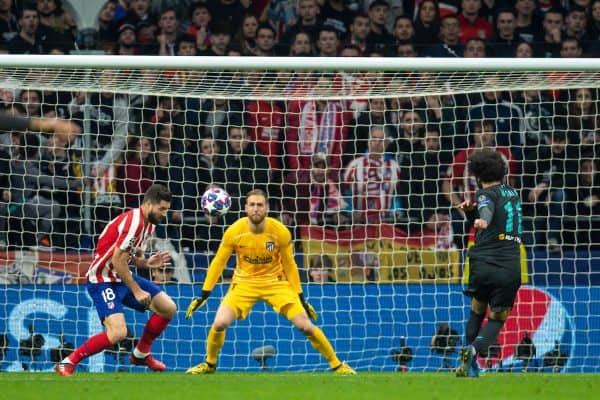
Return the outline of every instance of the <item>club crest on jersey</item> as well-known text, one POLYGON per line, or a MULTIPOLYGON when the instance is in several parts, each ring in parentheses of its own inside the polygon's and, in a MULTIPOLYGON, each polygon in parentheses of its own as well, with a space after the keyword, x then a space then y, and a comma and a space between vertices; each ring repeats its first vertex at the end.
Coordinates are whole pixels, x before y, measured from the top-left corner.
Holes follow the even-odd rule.
POLYGON ((478 198, 478 203, 479 207, 481 207, 489 205, 490 201, 485 195, 480 195, 478 198))
POLYGON ((265 246, 267 251, 271 252, 272 251, 273 251, 275 246, 274 243, 269 241, 270 242, 266 242, 265 246))

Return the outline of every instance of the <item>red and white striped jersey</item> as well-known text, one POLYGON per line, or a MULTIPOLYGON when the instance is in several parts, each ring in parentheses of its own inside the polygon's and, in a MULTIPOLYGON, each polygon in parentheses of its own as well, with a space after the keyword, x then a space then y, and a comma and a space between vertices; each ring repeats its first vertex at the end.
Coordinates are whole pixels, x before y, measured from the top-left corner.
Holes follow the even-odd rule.
POLYGON ((353 203, 353 211, 358 212, 363 214, 362 219, 367 222, 374 223, 389 216, 394 209, 394 200, 397 195, 397 188, 400 178, 400 169, 396 160, 392 159, 372 159, 367 156, 359 156, 350 162, 346 168, 343 182, 350 191, 352 195, 353 203))
POLYGON ((139 249, 144 249, 146 245, 147 239, 151 237, 155 229, 154 225, 149 223, 145 226, 141 208, 136 208, 123 213, 108 223, 99 238, 94 258, 86 274, 89 282, 93 283, 116 282, 122 281, 118 276, 111 261, 115 248, 130 252, 129 262, 132 255, 139 249))

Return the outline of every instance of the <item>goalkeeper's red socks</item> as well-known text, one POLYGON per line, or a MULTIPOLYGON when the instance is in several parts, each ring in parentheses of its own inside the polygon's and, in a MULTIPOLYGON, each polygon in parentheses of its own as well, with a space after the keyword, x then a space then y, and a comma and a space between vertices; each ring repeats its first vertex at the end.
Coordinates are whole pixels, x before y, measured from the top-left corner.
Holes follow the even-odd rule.
POLYGON ((113 345, 110 341, 106 332, 102 332, 89 338, 87 341, 67 357, 68 361, 75 365, 85 358, 98 353, 113 345))
POLYGON ((161 316, 157 314, 153 314, 149 319, 146 324, 142 335, 136 347, 137 352, 136 356, 139 354, 147 355, 150 351, 151 346, 154 341, 166 328, 170 322, 171 318, 166 318, 161 316))

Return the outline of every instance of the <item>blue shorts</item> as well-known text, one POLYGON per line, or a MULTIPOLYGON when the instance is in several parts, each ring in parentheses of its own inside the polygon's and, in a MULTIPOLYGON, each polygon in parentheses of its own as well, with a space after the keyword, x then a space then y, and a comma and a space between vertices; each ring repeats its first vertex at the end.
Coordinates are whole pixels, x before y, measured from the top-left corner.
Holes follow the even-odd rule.
MULTIPOLYGON (((123 282, 105 283, 92 283, 88 282, 86 285, 88 292, 97 310, 101 322, 108 316, 114 314, 123 312, 123 305, 141 312, 146 311, 146 307, 137 301, 129 288, 123 282)), ((153 299, 161 290, 156 284, 148 280, 133 274, 133 278, 137 282, 141 289, 147 291, 153 299)))

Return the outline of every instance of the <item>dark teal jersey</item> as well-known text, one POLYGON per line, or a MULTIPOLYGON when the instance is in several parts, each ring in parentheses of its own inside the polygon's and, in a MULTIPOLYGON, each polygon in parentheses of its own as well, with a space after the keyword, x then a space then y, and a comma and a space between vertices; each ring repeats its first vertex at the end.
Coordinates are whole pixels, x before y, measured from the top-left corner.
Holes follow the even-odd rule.
POLYGON ((475 243, 469 252, 470 260, 478 260, 504 268, 515 269, 520 269, 520 248, 522 229, 522 213, 520 199, 516 189, 504 184, 500 184, 483 189, 479 189, 475 196, 479 218, 487 219, 488 225, 486 230, 477 229, 475 235, 475 243))

